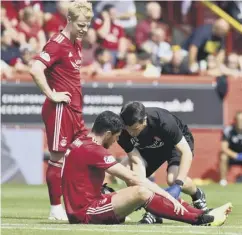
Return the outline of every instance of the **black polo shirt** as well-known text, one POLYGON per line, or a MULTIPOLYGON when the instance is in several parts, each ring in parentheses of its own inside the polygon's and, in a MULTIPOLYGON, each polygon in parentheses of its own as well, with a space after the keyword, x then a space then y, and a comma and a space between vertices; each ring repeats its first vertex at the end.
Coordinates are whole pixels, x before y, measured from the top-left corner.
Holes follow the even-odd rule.
POLYGON ((226 127, 223 132, 222 140, 225 141, 227 141, 229 144, 229 148, 235 152, 238 153, 242 153, 242 133, 237 132, 237 131, 234 125, 232 125, 227 127, 226 127))
POLYGON ((147 125, 143 131, 136 137, 131 137, 125 129, 120 135, 118 143, 127 153, 131 152, 136 147, 143 156, 147 154, 152 155, 159 155, 165 151, 170 151, 179 143, 183 136, 190 135, 191 134, 188 128, 179 118, 172 114, 168 111, 164 109, 158 108, 146 108, 147 120, 147 125))

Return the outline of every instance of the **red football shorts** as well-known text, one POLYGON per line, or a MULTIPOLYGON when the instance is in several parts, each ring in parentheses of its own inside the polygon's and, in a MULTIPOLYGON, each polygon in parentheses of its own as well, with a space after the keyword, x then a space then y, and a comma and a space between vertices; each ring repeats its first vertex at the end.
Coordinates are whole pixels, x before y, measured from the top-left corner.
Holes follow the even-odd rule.
POLYGON ((125 218, 119 218, 115 215, 112 204, 112 197, 115 193, 116 192, 108 194, 103 195, 103 199, 97 200, 90 205, 89 206, 87 209, 86 214, 86 220, 85 222, 89 224, 119 224, 124 222, 125 220, 125 218))
POLYGON ((70 224, 75 224, 79 223, 86 224, 119 224, 124 222, 126 218, 119 218, 115 215, 112 204, 112 197, 115 193, 116 192, 108 194, 102 195, 102 198, 99 199, 94 201, 85 208, 74 214, 76 215, 72 216, 70 215, 68 216, 70 224))
POLYGON ((54 152, 65 152, 71 142, 78 137, 85 136, 88 132, 86 128, 85 129, 84 121, 81 114, 70 109, 67 104, 61 103, 54 103, 47 99, 45 100, 42 110, 42 117, 45 125, 49 151, 54 152))

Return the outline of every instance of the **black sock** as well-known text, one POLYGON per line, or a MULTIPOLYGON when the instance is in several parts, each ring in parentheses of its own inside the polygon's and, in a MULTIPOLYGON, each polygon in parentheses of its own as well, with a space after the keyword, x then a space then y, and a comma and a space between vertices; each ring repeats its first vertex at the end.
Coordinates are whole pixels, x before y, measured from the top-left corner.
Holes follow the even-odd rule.
POLYGON ((194 193, 196 194, 191 195, 193 201, 195 201, 201 198, 202 194, 201 196, 201 191, 197 188, 196 192, 194 193))

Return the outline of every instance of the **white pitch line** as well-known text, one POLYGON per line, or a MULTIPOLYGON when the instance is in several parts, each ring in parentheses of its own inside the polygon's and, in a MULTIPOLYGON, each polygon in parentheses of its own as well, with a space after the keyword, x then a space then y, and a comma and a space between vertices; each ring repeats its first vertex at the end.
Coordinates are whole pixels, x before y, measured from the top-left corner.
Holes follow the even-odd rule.
MULTIPOLYGON (((228 225, 224 225, 220 227, 211 226, 213 227, 207 226, 201 226, 183 225, 168 225, 162 224, 164 225, 158 225, 158 226, 162 226, 162 228, 192 228, 197 229, 195 228, 204 229, 208 229, 206 228, 213 229, 230 229, 228 228, 242 229, 242 226, 240 225, 236 225, 232 226, 228 225)), ((91 224, 68 224, 70 223, 65 224, 63 223, 51 224, 45 223, 47 224, 42 224, 40 225, 53 226, 57 226, 55 225, 62 226, 74 226, 72 227, 79 226, 104 226, 109 228, 110 229, 115 228, 113 227, 118 226, 124 228, 136 226, 137 226, 141 227, 145 225, 135 224, 127 224, 109 225, 105 225, 95 224, 97 225, 91 224)), ((3 223, 0 225, 5 226, 37 226, 41 224, 28 224, 27 224, 3 223)), ((153 225, 149 225, 149 228, 156 228, 158 227, 153 225)), ((104 228, 99 228, 102 229, 106 229, 104 228)))
MULTIPOLYGON (((106 232, 111 230, 103 228, 96 228, 98 229, 92 228, 67 228, 45 227, 47 228, 39 227, 33 227, 13 226, 7 226, 5 225, 0 228, 2 229, 17 229, 34 230, 38 230, 61 231, 77 231, 102 232, 106 232)), ((112 229, 111 232, 119 232, 132 233, 136 232, 141 233, 157 233, 176 234, 185 234, 183 233, 190 234, 195 234, 193 233, 202 234, 208 234, 208 231, 186 231, 168 231, 163 229, 159 230, 141 230, 137 229, 133 230, 121 229, 112 229)), ((217 231, 218 232, 209 232, 210 235, 218 235, 222 234, 231 235, 242 235, 242 233, 217 231)), ((173 228, 177 227, 175 226, 171 227, 173 228)), ((208 229, 212 227, 207 227, 208 229)))

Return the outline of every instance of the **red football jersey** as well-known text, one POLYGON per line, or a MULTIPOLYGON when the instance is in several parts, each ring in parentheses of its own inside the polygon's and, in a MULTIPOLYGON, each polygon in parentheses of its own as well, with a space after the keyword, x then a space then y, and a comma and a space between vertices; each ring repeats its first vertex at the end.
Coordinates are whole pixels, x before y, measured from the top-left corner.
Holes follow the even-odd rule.
MULTIPOLYGON (((115 24, 112 22, 111 24, 110 31, 106 38, 102 40, 101 46, 102 45, 105 49, 114 50, 118 50, 119 42, 120 38, 125 37, 124 29, 120 26, 115 24)), ((93 28, 96 30, 98 30, 103 24, 103 20, 99 18, 97 18, 94 22, 93 28)))
POLYGON ((76 139, 70 146, 66 153, 65 158, 65 162, 63 167, 62 182, 62 190, 66 209, 68 216, 77 216, 84 215, 87 208, 89 204, 98 199, 102 199, 101 188, 104 180, 105 174, 105 170, 110 167, 117 163, 114 157, 103 147, 94 142, 91 138, 87 137, 84 139, 76 139))
POLYGON ((73 45, 70 40, 62 34, 59 33, 52 36, 44 47, 41 53, 34 58, 39 60, 47 66, 45 73, 48 83, 51 89, 55 89, 57 92, 61 92, 68 91, 72 95, 71 99, 70 108, 76 111, 81 113, 82 107, 82 96, 80 80, 81 54, 81 42, 77 39, 73 45))

